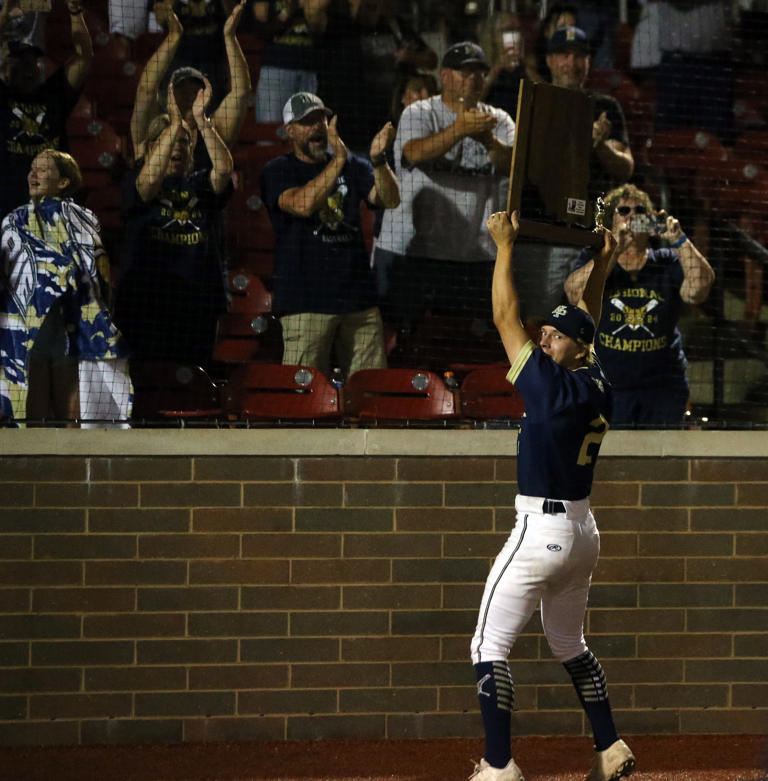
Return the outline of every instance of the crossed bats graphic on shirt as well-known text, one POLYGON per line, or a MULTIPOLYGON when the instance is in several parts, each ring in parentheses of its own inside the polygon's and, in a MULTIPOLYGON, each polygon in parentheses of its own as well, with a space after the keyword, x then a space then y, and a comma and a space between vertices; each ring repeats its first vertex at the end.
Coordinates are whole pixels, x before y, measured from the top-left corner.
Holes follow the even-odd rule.
POLYGON ((620 298, 611 298, 611 304, 621 311, 625 317, 625 322, 616 328, 611 334, 614 335, 627 326, 634 331, 641 328, 653 337, 654 333, 644 324, 645 316, 660 303, 655 299, 648 301, 643 307, 635 308, 629 307, 620 298))

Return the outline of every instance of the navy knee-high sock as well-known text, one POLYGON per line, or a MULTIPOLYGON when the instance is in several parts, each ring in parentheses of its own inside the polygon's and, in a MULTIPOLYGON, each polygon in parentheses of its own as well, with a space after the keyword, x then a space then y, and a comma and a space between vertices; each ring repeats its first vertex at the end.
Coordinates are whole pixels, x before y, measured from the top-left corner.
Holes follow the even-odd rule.
POLYGON ((601 751, 605 750, 617 740, 618 736, 614 723, 607 693, 606 678, 600 663, 589 650, 581 655, 563 663, 571 677, 578 696, 590 722, 594 736, 596 750, 601 751))
POLYGON ((507 661, 491 661, 475 664, 478 696, 485 733, 485 759, 492 767, 501 768, 506 766, 511 758, 510 740, 511 724, 511 714, 514 703, 514 687, 507 661))

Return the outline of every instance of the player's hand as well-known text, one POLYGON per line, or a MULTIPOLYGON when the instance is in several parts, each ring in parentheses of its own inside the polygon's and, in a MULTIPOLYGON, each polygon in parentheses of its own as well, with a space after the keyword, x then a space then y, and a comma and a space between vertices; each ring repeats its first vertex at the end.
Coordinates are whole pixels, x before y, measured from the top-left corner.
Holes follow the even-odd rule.
POLYGON ((497 247, 502 248, 511 248, 515 241, 519 231, 519 212, 513 211, 510 215, 505 212, 497 212, 492 214, 485 223, 497 247))
POLYGON ((593 124, 592 134, 593 148, 595 148, 606 142, 610 136, 612 125, 607 116, 606 112, 602 112, 598 119, 593 124))
POLYGON ((192 105, 192 113, 197 127, 202 130, 206 123, 207 119, 205 115, 205 107, 209 104, 212 94, 212 87, 210 81, 204 76, 204 81, 205 87, 199 90, 192 105))
POLYGON ((245 0, 240 0, 233 8, 223 27, 223 34, 225 38, 234 37, 244 9, 245 4, 245 0))
POLYGON ((391 147, 394 142, 396 133, 394 126, 391 122, 387 122, 376 135, 373 140, 370 147, 369 154, 372 159, 386 152, 391 147))
POLYGON ((658 214, 666 220, 666 230, 664 238, 666 238, 671 244, 679 240, 684 234, 680 223, 676 218, 662 210, 658 214))
POLYGON ((334 115, 331 119, 328 126, 328 142, 336 158, 343 162, 346 161, 348 154, 348 150, 342 139, 340 137, 338 131, 338 116, 334 115))
POLYGON ((165 17, 164 17, 169 36, 180 38, 183 34, 183 27, 173 8, 171 0, 165 2, 159 3, 155 6, 155 12, 158 23, 163 24, 161 20, 157 15, 157 8, 164 8, 165 17))
POLYGON ((600 230, 603 234, 603 245, 596 257, 595 262, 599 267, 606 268, 616 253, 619 246, 619 242, 612 232, 603 226, 600 230))

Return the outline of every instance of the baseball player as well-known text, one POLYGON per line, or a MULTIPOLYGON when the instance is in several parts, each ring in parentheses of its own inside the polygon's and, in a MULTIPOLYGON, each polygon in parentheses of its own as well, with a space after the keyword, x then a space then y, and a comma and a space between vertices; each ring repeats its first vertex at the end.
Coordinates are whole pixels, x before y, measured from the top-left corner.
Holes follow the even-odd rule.
POLYGON ((526 405, 518 442, 518 471, 517 522, 488 576, 471 648, 486 739, 484 758, 477 764, 471 781, 525 781, 510 752, 510 728, 515 693, 507 659, 511 648, 539 604, 541 619, 551 651, 569 673, 593 729, 596 754, 587 781, 607 781, 629 776, 636 761, 628 746, 618 737, 611 713, 603 670, 583 639, 583 623, 591 577, 599 555, 599 537, 589 500, 595 463, 610 413, 610 388, 594 358, 592 343, 601 308, 606 271, 617 245, 612 233, 605 231, 603 246, 596 259, 582 296, 583 308, 570 305, 557 306, 541 330, 538 349, 530 340, 520 320, 520 306, 513 275, 513 247, 518 231, 518 215, 493 214, 486 223, 497 249, 492 291, 494 320, 512 366, 506 379, 515 384, 526 405))

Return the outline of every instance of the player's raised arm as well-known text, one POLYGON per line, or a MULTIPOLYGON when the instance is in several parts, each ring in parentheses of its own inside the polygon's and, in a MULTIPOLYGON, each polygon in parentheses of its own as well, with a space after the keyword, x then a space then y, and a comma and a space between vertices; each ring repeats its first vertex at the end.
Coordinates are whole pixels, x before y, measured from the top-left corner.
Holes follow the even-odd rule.
POLYGON ((486 225, 497 247, 496 259, 492 284, 492 303, 494 323, 500 335, 510 362, 513 363, 522 349, 529 340, 520 318, 519 296, 514 282, 513 263, 513 250, 519 227, 518 214, 515 210, 510 216, 505 212, 498 212, 491 215, 487 221, 486 225))
POLYGON ((600 321, 603 294, 606 280, 614 262, 617 249, 617 240, 608 229, 603 228, 604 238, 603 246, 593 261, 592 268, 583 291, 581 300, 578 306, 588 312, 596 324, 600 321))

